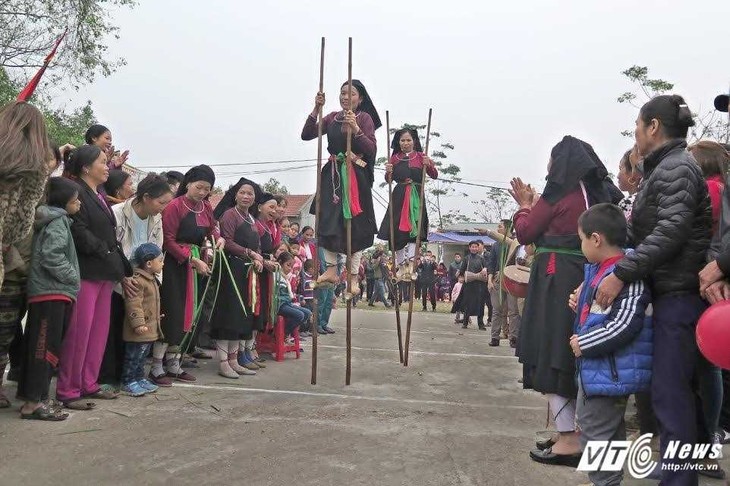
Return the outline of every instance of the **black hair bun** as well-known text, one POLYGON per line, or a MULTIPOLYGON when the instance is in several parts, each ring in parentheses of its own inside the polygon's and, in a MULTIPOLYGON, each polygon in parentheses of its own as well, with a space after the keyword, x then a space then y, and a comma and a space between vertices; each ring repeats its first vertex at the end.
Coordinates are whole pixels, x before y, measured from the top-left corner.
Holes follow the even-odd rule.
POLYGON ((676 126, 681 127, 691 127, 695 125, 692 113, 685 101, 683 97, 678 95, 673 95, 672 100, 677 106, 676 126))

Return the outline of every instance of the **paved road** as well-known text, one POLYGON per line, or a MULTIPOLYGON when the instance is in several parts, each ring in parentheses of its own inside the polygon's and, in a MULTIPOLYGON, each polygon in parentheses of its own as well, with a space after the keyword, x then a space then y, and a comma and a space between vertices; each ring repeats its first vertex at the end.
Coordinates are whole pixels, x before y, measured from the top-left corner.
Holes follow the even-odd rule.
POLYGON ((217 376, 215 363, 206 361, 198 372, 198 383, 177 386, 143 398, 124 398, 100 404, 94 412, 75 412, 66 422, 52 424, 18 420, 16 409, 0 411, 0 485, 170 484, 183 485, 347 485, 573 485, 587 482, 587 477, 568 468, 542 466, 531 462, 527 455, 537 432, 545 427, 546 404, 537 393, 523 391, 517 381, 521 370, 505 340, 500 348, 488 348, 489 333, 454 326, 451 315, 415 312, 410 367, 399 365, 394 314, 357 309, 353 313, 353 384, 344 387, 345 348, 344 311, 338 310, 332 315, 337 334, 320 338, 319 385, 309 385, 311 349, 308 343, 300 360, 288 359, 282 363, 272 363, 257 376, 231 380, 217 376))

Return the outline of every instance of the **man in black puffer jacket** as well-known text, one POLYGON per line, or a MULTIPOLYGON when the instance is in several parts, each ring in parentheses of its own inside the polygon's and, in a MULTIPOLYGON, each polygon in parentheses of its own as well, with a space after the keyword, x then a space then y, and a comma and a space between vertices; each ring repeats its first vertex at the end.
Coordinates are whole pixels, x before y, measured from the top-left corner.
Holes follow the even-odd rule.
MULTIPOLYGON (((660 425, 662 458, 670 441, 679 441, 680 445, 697 443, 698 435, 694 382, 700 360, 695 338, 696 323, 707 305, 700 295, 698 272, 703 268, 710 244, 712 224, 709 194, 700 169, 686 149, 687 128, 694 125, 691 113, 681 96, 657 96, 643 106, 637 119, 636 140, 639 153, 645 157, 643 164, 644 179, 633 207, 630 234, 635 250, 617 263, 614 274, 603 280, 597 293, 597 302, 605 308, 611 304, 624 284, 644 280, 651 286, 653 306, 654 350, 651 393, 654 411, 660 425)), ((664 457, 661 461, 669 467, 661 471, 663 485, 697 485, 697 473, 689 468, 685 460, 664 457)))

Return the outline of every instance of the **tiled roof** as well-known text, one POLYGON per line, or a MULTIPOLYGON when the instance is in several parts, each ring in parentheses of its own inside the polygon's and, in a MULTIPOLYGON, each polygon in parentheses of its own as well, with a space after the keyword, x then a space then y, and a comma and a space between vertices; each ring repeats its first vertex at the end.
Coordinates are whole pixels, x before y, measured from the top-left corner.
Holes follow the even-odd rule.
POLYGON ((305 205, 310 202, 314 195, 311 194, 307 195, 286 195, 287 205, 285 216, 288 217, 299 217, 303 210, 308 212, 308 207, 305 208, 305 205))

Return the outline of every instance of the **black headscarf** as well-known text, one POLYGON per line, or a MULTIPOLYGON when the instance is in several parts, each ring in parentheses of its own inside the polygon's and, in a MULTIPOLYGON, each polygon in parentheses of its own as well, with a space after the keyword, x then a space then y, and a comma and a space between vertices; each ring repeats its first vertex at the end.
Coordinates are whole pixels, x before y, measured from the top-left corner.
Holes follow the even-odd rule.
MULTIPOLYGON (((352 81, 352 85, 358 92, 361 99, 358 110, 368 113, 371 117, 373 121, 375 130, 381 127, 382 123, 375 107, 365 87, 361 81, 354 79, 352 81)), ((342 86, 348 85, 346 81, 342 86)))
POLYGON ((258 206, 272 200, 276 200, 275 196, 269 192, 259 192, 256 197, 255 205, 249 211, 254 217, 258 217, 259 212, 258 206))
POLYGON ((215 175, 212 169, 207 165, 201 164, 190 169, 185 175, 178 189, 176 196, 181 196, 187 194, 187 184, 199 181, 208 182, 213 187, 215 183, 215 175))
POLYGON ((418 134, 417 130, 412 128, 403 128, 396 131, 393 138, 391 145, 391 149, 393 150, 393 153, 397 153, 401 151, 400 146, 400 139, 403 134, 407 132, 412 136, 414 143, 413 147, 415 152, 423 152, 422 146, 418 134))
POLYGON ((553 205, 578 186, 579 182, 583 181, 590 205, 606 202, 617 203, 621 198, 621 192, 613 183, 608 176, 608 171, 593 149, 590 144, 571 136, 566 136, 552 149, 551 156, 552 163, 546 178, 547 183, 541 197, 553 205))
POLYGON ((238 192, 243 185, 249 185, 253 187, 255 196, 254 204, 255 205, 261 191, 260 187, 254 182, 245 178, 241 178, 238 182, 227 190, 223 197, 214 210, 214 216, 218 221, 227 210, 236 206, 236 196, 238 192))

